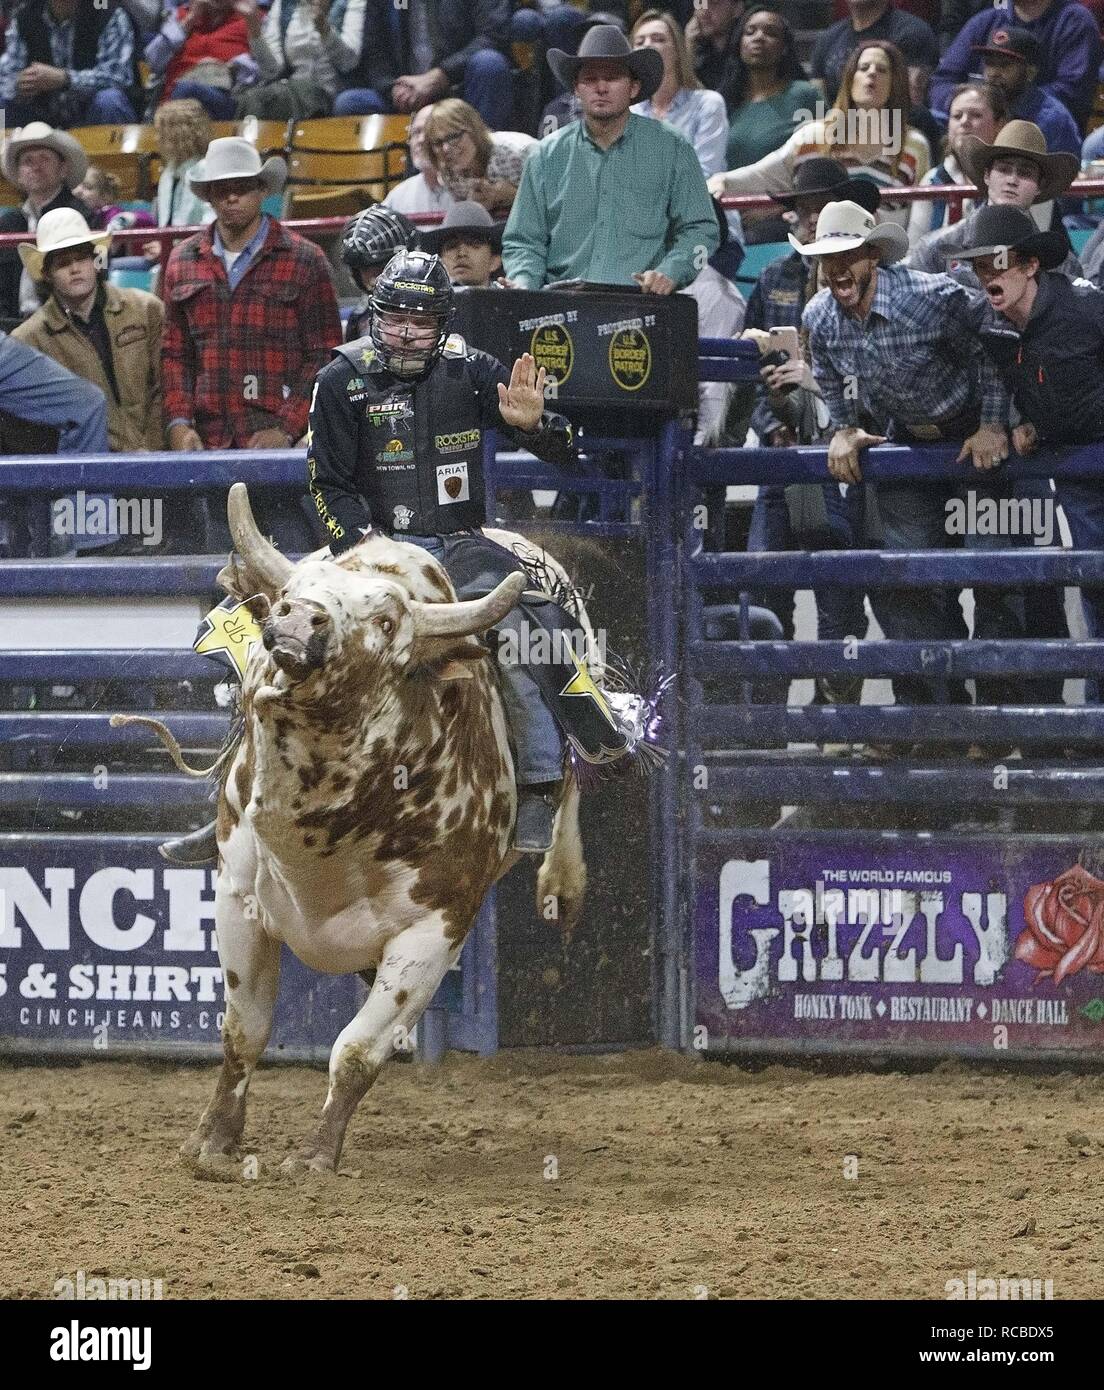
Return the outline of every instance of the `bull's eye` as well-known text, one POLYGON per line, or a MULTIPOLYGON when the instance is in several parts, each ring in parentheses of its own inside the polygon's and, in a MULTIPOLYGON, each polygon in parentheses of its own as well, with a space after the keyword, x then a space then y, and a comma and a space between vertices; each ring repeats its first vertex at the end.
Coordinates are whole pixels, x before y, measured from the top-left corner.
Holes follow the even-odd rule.
POLYGON ((311 627, 318 628, 325 624, 327 620, 326 616, 322 614, 315 614, 311 620, 311 627))
POLYGON ((287 616, 290 612, 290 604, 285 600, 279 605, 275 611, 277 616, 287 616))

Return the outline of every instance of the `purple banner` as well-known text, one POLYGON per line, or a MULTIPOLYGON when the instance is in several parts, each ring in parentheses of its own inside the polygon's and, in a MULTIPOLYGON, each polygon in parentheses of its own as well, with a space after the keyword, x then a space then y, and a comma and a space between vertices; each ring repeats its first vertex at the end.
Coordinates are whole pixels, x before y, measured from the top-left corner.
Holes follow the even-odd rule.
POLYGON ((866 834, 844 842, 831 835, 777 836, 759 832, 712 837, 698 847, 695 908, 696 1047, 719 1051, 762 1044, 824 1052, 877 1047, 898 1052, 1033 1055, 1048 1051, 1099 1057, 1104 1051, 1104 881, 1078 863, 1085 842, 1046 836, 1003 840, 866 834))

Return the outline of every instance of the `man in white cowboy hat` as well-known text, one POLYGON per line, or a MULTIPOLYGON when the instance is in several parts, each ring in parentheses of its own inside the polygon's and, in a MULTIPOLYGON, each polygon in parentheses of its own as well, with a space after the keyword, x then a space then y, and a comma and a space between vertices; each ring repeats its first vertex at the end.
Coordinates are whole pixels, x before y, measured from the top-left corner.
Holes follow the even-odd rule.
MULTIPOLYGON (((956 260, 954 252, 971 243, 978 214, 983 206, 1011 206, 1030 213, 1040 230, 1058 229, 1065 236, 1054 200, 1069 187, 1079 171, 1079 160, 1067 152, 1048 153, 1041 128, 1028 121, 1014 120, 1003 126, 990 146, 973 135, 965 138, 959 159, 966 177, 988 195, 985 202, 960 221, 924 236, 911 251, 905 263, 909 268, 936 273, 947 273, 971 290, 981 290, 968 258, 956 260)), ((1060 270, 1072 279, 1082 275, 1082 267, 1067 241, 1067 253, 1060 270)))
POLYGON ((112 451, 129 452, 164 449, 160 359, 163 308, 160 300, 144 291, 107 285, 104 270, 111 235, 93 231, 75 209, 59 208, 44 215, 38 223, 35 242, 18 245, 19 254, 32 280, 49 288, 45 305, 11 335, 52 358, 68 370, 102 389, 108 404, 108 437, 112 451))
POLYGON ((166 308, 163 354, 163 379, 169 446, 175 450, 287 448, 304 436, 314 379, 342 335, 328 263, 322 251, 263 211, 264 198, 282 189, 287 175, 283 159, 272 157, 263 162, 252 143, 230 136, 212 141, 204 157, 187 176, 194 190, 215 208, 215 222, 174 249, 167 265, 163 296, 166 308))
MULTIPOLYGON (((34 122, 14 132, 4 144, 0 162, 4 177, 24 194, 23 205, 0 210, 0 233, 34 231, 41 216, 56 208, 69 207, 88 217, 90 211, 72 191, 83 179, 88 166, 87 156, 73 137, 42 122, 34 122)), ((13 246, 0 247, 0 320, 11 320, 11 326, 37 309, 39 301, 33 282, 23 271, 13 246)))
POLYGON ((625 35, 613 25, 599 25, 587 31, 575 57, 555 48, 547 55, 554 74, 579 100, 583 117, 543 140, 528 159, 503 237, 503 258, 509 287, 536 289, 561 280, 638 285, 646 293, 668 295, 692 282, 720 244, 719 228, 699 162, 691 144, 665 124, 631 112, 631 105, 654 94, 663 78, 662 57, 651 47, 632 49, 625 35))
POLYGON ((486 208, 475 202, 463 200, 449 209, 439 227, 421 233, 419 241, 422 248, 440 257, 454 286, 470 288, 490 288, 494 277, 501 266, 500 257, 503 223, 494 221, 486 208))
MULTIPOLYGON (((982 305, 950 277, 917 272, 898 265, 908 250, 907 232, 895 223, 877 223, 875 215, 851 201, 828 203, 819 215, 814 241, 804 245, 791 233, 789 242, 803 257, 819 259, 819 272, 826 285, 807 303, 802 322, 808 331, 813 369, 835 428, 829 448, 828 467, 835 480, 850 484, 862 481, 859 452, 892 436, 896 442, 961 441, 960 460, 971 460, 976 469, 991 470, 1007 456, 1007 393, 981 352, 975 335, 982 305)), ((887 549, 943 549, 952 543, 946 528, 946 503, 952 494, 951 485, 877 482, 875 488, 887 549)), ((875 612, 887 636, 904 640, 965 636, 960 612, 940 591, 881 591, 872 596, 875 612)), ((899 702, 930 703, 937 695, 930 682, 910 677, 893 681, 899 702)), ((950 697, 965 700, 964 688, 957 685, 950 697)))

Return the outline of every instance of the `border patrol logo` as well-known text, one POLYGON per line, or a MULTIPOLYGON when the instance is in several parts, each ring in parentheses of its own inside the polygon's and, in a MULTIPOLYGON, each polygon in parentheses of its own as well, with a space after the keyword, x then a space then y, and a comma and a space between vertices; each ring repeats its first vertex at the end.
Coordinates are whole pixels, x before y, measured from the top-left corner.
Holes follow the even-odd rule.
POLYGON ((614 382, 623 390, 631 392, 641 389, 649 380, 652 363, 652 355, 649 339, 641 329, 622 329, 611 336, 608 352, 609 369, 614 382))

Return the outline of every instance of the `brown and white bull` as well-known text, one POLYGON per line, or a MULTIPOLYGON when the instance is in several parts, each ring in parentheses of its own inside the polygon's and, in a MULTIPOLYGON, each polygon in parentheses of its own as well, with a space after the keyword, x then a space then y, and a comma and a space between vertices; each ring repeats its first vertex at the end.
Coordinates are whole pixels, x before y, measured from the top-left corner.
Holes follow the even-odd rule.
MULTIPOLYGON (((294 565, 257 532, 244 485, 234 484, 227 507, 238 557, 219 574, 225 589, 267 615, 242 683, 244 734, 223 781, 218 808, 217 939, 225 986, 224 1060, 215 1095, 181 1152, 212 1175, 233 1176, 245 1121, 247 1088, 270 1034, 283 942, 310 968, 332 974, 376 969, 368 999, 333 1044, 326 1101, 318 1128, 281 1167, 286 1173, 335 1169, 351 1115, 394 1048, 414 1026, 457 957, 489 888, 519 858, 511 848, 515 803, 514 765, 493 661, 475 639, 509 612, 526 586, 525 575, 511 575, 484 599, 459 603, 443 567, 422 549, 374 533, 336 560, 323 551, 294 565)), ((558 899, 560 923, 573 921, 585 888, 575 781, 564 781, 553 842, 538 875, 538 900, 558 899)), ((539 557, 562 575, 550 556, 539 557)))

